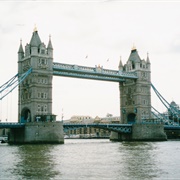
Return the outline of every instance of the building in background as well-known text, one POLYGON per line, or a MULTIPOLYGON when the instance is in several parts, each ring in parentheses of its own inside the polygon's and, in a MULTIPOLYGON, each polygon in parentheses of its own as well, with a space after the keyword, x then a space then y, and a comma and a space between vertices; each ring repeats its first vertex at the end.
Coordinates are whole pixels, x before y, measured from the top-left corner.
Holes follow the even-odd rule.
MULTIPOLYGON (((65 134, 66 136, 64 137, 75 138, 109 138, 111 131, 106 130, 97 128, 86 127, 88 128, 81 128, 70 130, 65 134)), ((120 117, 118 116, 114 116, 111 114, 107 114, 106 117, 101 118, 98 116, 97 116, 94 118, 93 118, 90 116, 79 116, 81 115, 72 116, 69 120, 65 120, 64 123, 68 123, 83 124, 100 123, 106 124, 119 123, 120 121, 120 117)))

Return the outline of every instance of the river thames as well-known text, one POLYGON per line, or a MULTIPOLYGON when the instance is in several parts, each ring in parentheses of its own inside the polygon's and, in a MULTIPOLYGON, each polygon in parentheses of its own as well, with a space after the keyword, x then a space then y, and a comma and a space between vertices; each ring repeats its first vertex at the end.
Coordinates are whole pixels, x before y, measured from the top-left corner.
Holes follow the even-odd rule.
POLYGON ((180 179, 180 141, 149 142, 112 142, 107 139, 65 139, 65 144, 57 145, 52 145, 48 144, 44 145, 16 145, 0 144, 0 179, 42 179, 60 179, 64 180, 73 179, 73 180, 80 179, 87 180, 85 179, 96 180, 107 179, 114 180, 119 179, 125 180, 158 179, 162 180, 167 179, 180 179))

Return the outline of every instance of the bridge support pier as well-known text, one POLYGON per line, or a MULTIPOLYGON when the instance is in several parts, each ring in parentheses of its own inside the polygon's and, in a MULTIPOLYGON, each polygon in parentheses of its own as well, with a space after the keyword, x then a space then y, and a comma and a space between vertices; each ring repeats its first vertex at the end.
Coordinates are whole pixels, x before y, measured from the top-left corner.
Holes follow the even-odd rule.
POLYGON ((63 124, 62 122, 29 122, 31 123, 26 123, 24 128, 12 129, 10 129, 8 142, 11 144, 28 144, 45 143, 62 144, 64 143, 63 124))
POLYGON ((149 124, 137 123, 132 125, 132 133, 130 134, 125 133, 111 132, 110 140, 115 141, 166 141, 167 139, 166 133, 164 132, 164 128, 163 124, 149 124))
POLYGON ((113 141, 131 141, 132 139, 132 135, 131 134, 123 133, 122 133, 111 131, 110 140, 113 141))

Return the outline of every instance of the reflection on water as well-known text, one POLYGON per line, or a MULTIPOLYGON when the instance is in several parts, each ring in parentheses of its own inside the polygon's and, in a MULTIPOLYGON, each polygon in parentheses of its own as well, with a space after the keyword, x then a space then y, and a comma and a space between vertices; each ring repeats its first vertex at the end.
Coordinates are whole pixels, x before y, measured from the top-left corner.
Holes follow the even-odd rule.
POLYGON ((54 170, 54 163, 53 158, 50 154, 51 150, 52 152, 53 146, 51 145, 23 145, 18 147, 18 154, 17 154, 19 161, 14 168, 14 170, 13 174, 22 178, 26 178, 25 179, 29 178, 34 179, 41 179, 43 174, 43 177, 48 178, 46 179, 52 178, 60 174, 59 173, 59 172, 54 170))
POLYGON ((180 177, 180 173, 178 167, 180 167, 180 158, 179 154, 180 150, 180 141, 152 142, 112 142, 106 139, 100 140, 95 139, 83 140, 75 139, 77 140, 65 140, 65 144, 61 145, 23 145, 19 146, 7 145, 0 145, 0 169, 1 167, 0 179, 66 179, 109 179, 120 179, 125 180, 138 179, 177 179, 180 177))
POLYGON ((155 157, 153 153, 153 149, 154 149, 153 143, 149 142, 148 143, 144 142, 131 142, 127 143, 127 142, 122 144, 121 149, 122 152, 125 152, 123 158, 124 169, 127 177, 134 179, 134 178, 139 179, 150 179, 157 178, 159 174, 159 169, 156 169, 159 167, 156 167, 155 157))

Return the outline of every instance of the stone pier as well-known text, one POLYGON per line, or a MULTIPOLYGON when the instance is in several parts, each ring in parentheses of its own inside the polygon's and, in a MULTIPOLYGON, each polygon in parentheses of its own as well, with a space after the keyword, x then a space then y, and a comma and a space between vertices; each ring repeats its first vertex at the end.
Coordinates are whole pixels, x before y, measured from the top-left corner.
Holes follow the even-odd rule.
POLYGON ((61 122, 55 121, 57 122, 34 122, 26 123, 24 128, 14 129, 10 129, 8 142, 11 144, 38 144, 43 143, 60 144, 64 143, 63 127, 63 123, 61 122))
POLYGON ((163 124, 149 124, 137 123, 132 125, 132 132, 131 134, 119 133, 115 132, 111 132, 110 140, 115 141, 165 141, 167 140, 167 136, 165 132, 164 133, 164 128, 163 124))

